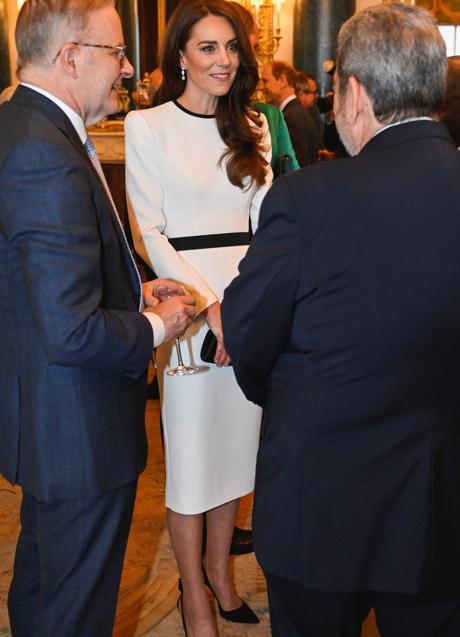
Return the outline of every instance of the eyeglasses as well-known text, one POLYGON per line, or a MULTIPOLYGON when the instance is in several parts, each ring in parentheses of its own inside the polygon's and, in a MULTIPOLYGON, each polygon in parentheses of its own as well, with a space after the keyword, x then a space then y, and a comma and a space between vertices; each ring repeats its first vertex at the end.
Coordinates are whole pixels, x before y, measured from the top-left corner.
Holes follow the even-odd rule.
POLYGON ((118 45, 114 46, 108 45, 94 44, 78 42, 74 42, 75 45, 89 47, 97 48, 101 48, 111 50, 118 55, 116 55, 121 68, 123 65, 126 57, 127 47, 126 45, 118 45))
MULTIPOLYGON (((108 45, 96 44, 80 42, 70 42, 76 46, 80 46, 96 48, 101 48, 111 50, 115 54, 118 61, 121 67, 123 67, 127 52, 127 45, 115 45, 117 46, 108 45)), ((55 57, 53 61, 55 62, 59 56, 62 50, 62 47, 55 57)))

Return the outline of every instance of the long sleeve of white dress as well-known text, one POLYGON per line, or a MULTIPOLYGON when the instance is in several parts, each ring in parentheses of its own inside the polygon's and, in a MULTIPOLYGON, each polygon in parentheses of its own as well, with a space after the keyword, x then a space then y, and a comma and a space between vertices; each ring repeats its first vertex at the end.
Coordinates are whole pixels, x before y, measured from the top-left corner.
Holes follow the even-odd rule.
MULTIPOLYGON (((267 170, 267 183, 261 188, 245 192, 229 183, 224 166, 219 166, 219 160, 225 148, 217 130, 215 119, 190 116, 170 102, 157 108, 129 113, 125 121, 126 157, 126 183, 129 217, 136 251, 155 272, 158 276, 174 279, 182 283, 196 298, 199 312, 219 299, 219 294, 195 267, 170 244, 168 238, 246 230, 241 225, 241 208, 248 205, 253 232, 257 227, 260 204, 271 182, 271 169, 267 170)), ((262 133, 268 162, 270 162, 270 147, 268 127, 264 119, 262 133)))

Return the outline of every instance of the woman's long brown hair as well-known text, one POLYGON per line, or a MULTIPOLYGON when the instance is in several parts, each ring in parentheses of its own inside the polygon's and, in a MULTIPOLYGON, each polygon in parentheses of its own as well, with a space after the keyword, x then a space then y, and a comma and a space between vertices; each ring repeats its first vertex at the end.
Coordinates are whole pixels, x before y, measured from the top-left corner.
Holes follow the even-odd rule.
POLYGON ((159 90, 158 104, 177 99, 184 92, 185 82, 181 79, 180 52, 184 52, 193 27, 197 22, 209 15, 219 16, 228 20, 235 32, 240 63, 235 80, 227 94, 218 98, 215 115, 219 133, 227 148, 219 161, 226 161, 226 169, 229 181, 244 190, 252 185, 261 186, 265 180, 268 163, 262 155, 263 147, 261 141, 261 121, 259 115, 250 108, 251 97, 256 88, 258 80, 257 63, 245 29, 231 3, 224 0, 183 0, 176 9, 169 21, 165 32, 161 54, 161 66, 163 74, 163 82, 159 90))

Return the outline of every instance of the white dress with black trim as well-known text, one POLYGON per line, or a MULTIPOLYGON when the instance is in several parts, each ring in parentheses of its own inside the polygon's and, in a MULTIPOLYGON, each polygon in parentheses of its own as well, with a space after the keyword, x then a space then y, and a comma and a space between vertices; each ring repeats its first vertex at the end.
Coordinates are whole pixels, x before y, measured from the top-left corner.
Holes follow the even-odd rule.
MULTIPOLYGON (((266 184, 261 188, 244 191, 229 182, 224 166, 218 163, 226 147, 218 132, 215 117, 192 114, 173 101, 158 107, 130 113, 125 120, 126 148, 126 181, 130 219, 136 250, 159 277, 176 279, 197 297, 199 311, 222 298, 224 289, 237 274, 239 263, 247 249, 247 245, 230 245, 212 248, 213 238, 205 235, 217 235, 215 244, 225 243, 230 233, 230 243, 238 243, 248 230, 250 218, 253 232, 257 225, 260 204, 271 182, 271 171, 268 167, 266 184), (196 237, 195 249, 184 249, 180 242, 173 248, 174 239, 196 237)), ((203 369, 198 374, 179 377, 166 376, 167 369, 178 365, 173 343, 164 344, 157 351, 158 375, 162 405, 166 461, 166 507, 183 514, 201 513, 253 491, 261 413, 259 407, 247 401, 237 384, 232 367, 220 368, 200 361, 201 344, 208 329, 204 319, 199 315, 181 340, 184 363, 190 362, 203 369)), ((263 136, 267 149, 266 158, 270 163, 269 134, 265 117, 263 121, 263 136)))

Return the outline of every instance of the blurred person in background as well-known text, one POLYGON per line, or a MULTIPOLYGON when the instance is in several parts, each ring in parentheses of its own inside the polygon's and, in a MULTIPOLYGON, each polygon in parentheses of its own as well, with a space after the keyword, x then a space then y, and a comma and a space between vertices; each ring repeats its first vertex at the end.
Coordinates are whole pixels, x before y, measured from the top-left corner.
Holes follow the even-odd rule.
POLYGON ((296 79, 295 90, 296 95, 302 105, 311 116, 316 126, 321 148, 323 147, 323 126, 317 104, 317 101, 319 96, 316 78, 312 74, 304 72, 299 72, 296 79))
MULTIPOLYGON (((267 119, 270 134, 272 150, 272 156, 271 163, 274 174, 274 177, 299 168, 299 164, 294 151, 287 126, 283 115, 278 107, 270 103, 258 101, 252 102, 258 110, 264 114, 267 119)), ((257 53, 259 34, 258 27, 251 12, 238 2, 233 2, 235 8, 247 32, 255 53, 257 53)))
POLYGON ((260 72, 261 82, 267 101, 277 106, 282 112, 286 122, 298 162, 301 167, 309 165, 318 161, 318 152, 322 144, 314 121, 310 114, 302 106, 295 93, 295 85, 297 78, 297 71, 286 62, 274 61, 263 66, 260 72))

